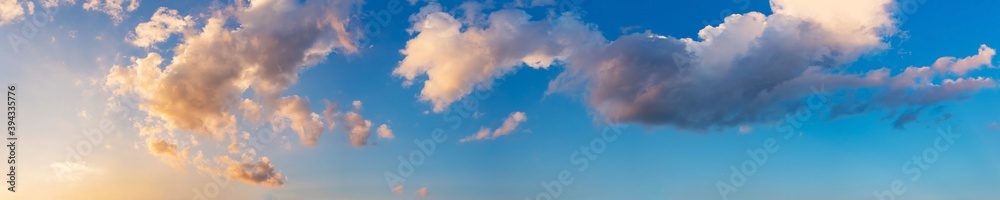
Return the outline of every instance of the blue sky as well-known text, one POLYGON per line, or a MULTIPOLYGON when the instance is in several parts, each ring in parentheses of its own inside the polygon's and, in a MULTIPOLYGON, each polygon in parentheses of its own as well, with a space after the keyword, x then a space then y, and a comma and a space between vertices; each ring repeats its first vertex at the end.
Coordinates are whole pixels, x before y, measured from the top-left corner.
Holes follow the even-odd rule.
MULTIPOLYGON (((903 10, 900 6, 917 1, 850 1, 838 6, 819 6, 833 1, 713 1, 707 2, 586 0, 573 12, 560 13, 559 1, 415 1, 396 1, 402 9, 381 24, 368 13, 384 12, 391 1, 273 1, 250 2, 136 1, 134 11, 123 1, 86 9, 88 2, 65 2, 49 7, 34 1, 34 11, 2 20, 4 35, 21 33, 20 28, 46 9, 59 11, 16 51, 3 44, 1 80, 19 85, 22 117, 18 192, 1 194, 16 199, 197 199, 209 184, 221 188, 215 199, 548 199, 688 199, 881 199, 897 180, 907 189, 896 193, 894 199, 995 199, 1000 180, 1000 123, 995 61, 990 51, 998 45, 995 9, 1000 3, 985 0, 927 1, 903 10), (747 154, 773 145, 777 146, 739 186, 732 184, 732 170, 755 158, 747 154), (155 21, 157 13, 174 20, 150 31, 167 35, 144 46, 137 44, 140 24, 155 21), (753 35, 750 49, 741 50, 742 40, 716 37, 711 45, 698 31, 719 26, 728 17, 723 33, 753 35), (410 163, 412 154, 425 155, 412 174, 391 182, 385 174, 399 174, 400 157, 410 163), (781 124, 802 109, 811 112, 787 139, 781 124), (678 65, 669 52, 691 53, 691 75, 669 69, 678 65), (927 157, 929 150, 938 158, 914 180, 913 156, 927 157), (811 88, 819 85, 833 91, 822 96, 834 100, 810 109, 811 88), (418 143, 433 140, 436 129, 447 137, 429 154, 418 143), (573 180, 556 193, 546 189, 563 174, 573 180), (980 80, 983 84, 948 88, 949 80, 980 80), (914 78, 901 76, 908 67, 930 70, 914 78), (72 160, 82 142, 98 148, 72 160), (87 139, 88 130, 101 130, 103 139, 97 143, 87 139), (738 26, 739 19, 768 28, 760 31, 738 26), (946 150, 941 147, 942 130, 955 139, 946 150), (935 62, 944 57, 970 61, 939 65, 935 62), (221 30, 210 30, 210 21, 222 19, 221 30), (142 60, 161 57, 164 62, 148 66, 142 60), (609 128, 622 130, 613 140, 606 137, 609 128), (379 34, 364 31, 369 24, 379 27, 379 34), (255 146, 262 132, 271 139, 255 146), (105 120, 114 125, 108 131, 100 127, 105 120), (219 186, 213 176, 230 180, 219 186), (595 142, 606 149, 593 153, 595 142), (454 33, 440 27, 458 26, 454 33), (591 159, 579 152, 592 151, 591 159), (720 183, 734 188, 725 192, 720 183), (909 112, 918 118, 906 121, 909 112), (225 126, 231 114, 233 126, 225 126)), ((30 7, 20 0, 13 6, 30 7)))

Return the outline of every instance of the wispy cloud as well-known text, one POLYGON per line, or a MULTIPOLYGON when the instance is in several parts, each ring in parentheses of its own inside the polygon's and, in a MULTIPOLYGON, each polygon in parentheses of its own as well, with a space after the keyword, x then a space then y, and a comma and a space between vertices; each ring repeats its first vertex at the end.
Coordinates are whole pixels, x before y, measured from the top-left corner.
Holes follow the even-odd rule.
POLYGON ((527 121, 527 116, 522 112, 513 112, 506 118, 501 126, 495 130, 490 130, 489 128, 483 127, 476 133, 472 135, 465 138, 458 140, 463 143, 466 142, 482 140, 495 139, 502 136, 508 135, 513 133, 521 123, 527 121))

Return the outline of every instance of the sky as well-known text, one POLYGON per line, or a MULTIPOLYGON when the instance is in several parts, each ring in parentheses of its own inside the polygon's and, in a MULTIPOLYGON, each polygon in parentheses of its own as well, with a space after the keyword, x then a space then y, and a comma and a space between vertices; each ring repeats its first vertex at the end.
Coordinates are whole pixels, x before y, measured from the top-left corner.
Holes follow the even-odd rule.
POLYGON ((797 0, 667 1, 531 0, 446 1, 426 0, 264 0, 208 1, 88 0, 0 0, 0 75, 0 81, 16 87, 16 186, 0 194, 0 199, 526 199, 734 199, 996 199, 1000 178, 1000 99, 996 53, 1000 16, 992 14, 1000 2, 981 0, 797 0))

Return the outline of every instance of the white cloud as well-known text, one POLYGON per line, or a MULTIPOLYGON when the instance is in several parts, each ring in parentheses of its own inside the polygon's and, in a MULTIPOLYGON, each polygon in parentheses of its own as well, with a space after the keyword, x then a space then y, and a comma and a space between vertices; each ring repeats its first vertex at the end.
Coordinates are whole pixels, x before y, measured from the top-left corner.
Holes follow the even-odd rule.
POLYGON ((40 1, 43 7, 47 8, 51 8, 59 6, 60 4, 65 5, 73 5, 77 2, 74 0, 42 0, 40 1))
POLYGON ((377 130, 377 134, 379 138, 384 139, 394 139, 395 137, 392 130, 386 124, 382 124, 377 130))
POLYGON ((194 24, 191 16, 180 16, 177 10, 169 9, 165 7, 160 7, 154 14, 149 21, 138 24, 134 31, 129 34, 127 41, 133 45, 139 47, 150 47, 169 38, 171 34, 177 33, 181 33, 185 31, 190 31, 190 29, 194 24))
POLYGON ((363 102, 355 100, 357 101, 353 101, 352 104, 355 110, 361 110, 362 108, 362 103, 363 102))
POLYGON ((138 8, 140 4, 139 0, 127 0, 128 5, 126 7, 126 0, 88 0, 82 5, 85 10, 101 12, 108 15, 112 18, 113 23, 116 25, 120 23, 125 19, 126 13, 134 11, 138 8))
POLYGON ((495 130, 491 131, 489 128, 483 127, 476 133, 472 135, 462 139, 458 142, 468 142, 473 141, 495 139, 502 136, 508 135, 514 132, 519 125, 523 122, 527 120, 526 115, 522 112, 514 112, 507 117, 501 126, 495 130))
POLYGON ((406 56, 392 74, 405 78, 405 85, 410 85, 420 76, 427 76, 420 94, 420 100, 433 103, 433 112, 441 112, 450 104, 469 94, 477 88, 489 88, 493 80, 513 71, 518 67, 525 64, 533 68, 547 68, 558 58, 570 53, 570 46, 575 47, 585 45, 578 43, 578 39, 596 36, 587 32, 588 28, 571 16, 564 16, 552 21, 529 21, 530 17, 524 11, 511 9, 494 12, 487 19, 485 28, 468 24, 464 24, 447 13, 439 11, 436 4, 432 4, 410 19, 415 23, 411 30, 418 32, 417 36, 408 41, 406 47, 402 52, 406 56))
POLYGON ((17 0, 0 0, 0 25, 10 24, 24 19, 25 14, 31 14, 29 11, 33 10, 34 5, 31 1, 24 2, 20 2, 17 0))

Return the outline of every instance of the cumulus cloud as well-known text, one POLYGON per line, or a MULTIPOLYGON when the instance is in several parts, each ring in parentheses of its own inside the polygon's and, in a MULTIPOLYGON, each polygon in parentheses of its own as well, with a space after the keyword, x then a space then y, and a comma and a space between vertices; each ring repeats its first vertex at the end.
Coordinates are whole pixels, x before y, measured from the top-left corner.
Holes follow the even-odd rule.
POLYGON ((392 130, 386 124, 382 124, 377 130, 377 134, 380 139, 394 139, 395 137, 392 130))
POLYGON ((82 5, 85 10, 101 12, 110 16, 115 25, 116 25, 122 22, 126 16, 126 13, 134 11, 138 8, 140 4, 139 0, 127 0, 127 7, 126 4, 126 0, 88 0, 82 5))
POLYGON ((275 114, 284 119, 284 120, 279 119, 279 124, 286 120, 290 122, 289 126, 299 135, 300 141, 303 144, 311 146, 315 146, 318 139, 324 128, 319 115, 311 111, 307 100, 298 96, 289 96, 279 100, 277 113, 275 114))
POLYGON ((495 139, 502 136, 508 135, 514 132, 519 125, 523 122, 527 120, 526 115, 522 112, 514 112, 508 116, 500 127, 495 130, 490 130, 489 128, 483 127, 476 133, 472 135, 462 139, 458 142, 466 142, 482 140, 486 140, 495 139))
POLYGON ((353 111, 345 114, 344 118, 345 122, 344 126, 349 138, 350 143, 355 147, 359 147, 367 145, 371 134, 371 128, 372 124, 371 121, 365 119, 359 114, 353 111))
POLYGON ((134 31, 129 34, 127 41, 133 45, 139 47, 150 47, 169 38, 173 34, 189 30, 194 24, 193 20, 191 16, 180 16, 177 10, 169 9, 165 7, 160 7, 153 15, 148 22, 145 22, 138 24, 134 31))
POLYGON ((26 14, 30 14, 34 7, 33 3, 29 1, 25 2, 20 2, 17 0, 0 0, 0 25, 10 24, 23 19, 26 14))
MULTIPOLYGON (((354 42, 357 36, 348 26, 352 13, 360 9, 361 0, 335 1, 314 1, 274 0, 268 1, 237 2, 234 6, 213 9, 201 27, 195 27, 194 19, 179 14, 173 10, 162 8, 147 22, 139 26, 127 40, 137 46, 155 45, 175 34, 181 35, 170 59, 153 52, 130 60, 129 64, 112 66, 105 80, 105 87, 119 98, 134 96, 138 98, 138 109, 143 113, 143 120, 136 120, 135 125, 146 139, 162 139, 176 143, 162 144, 154 141, 150 146, 155 155, 163 156, 172 150, 182 163, 189 164, 204 172, 223 175, 252 184, 274 187, 283 185, 283 178, 266 157, 257 158, 257 152, 252 148, 240 154, 239 150, 246 145, 237 140, 237 133, 243 133, 243 140, 250 139, 248 133, 238 129, 258 127, 266 122, 278 129, 290 129, 298 135, 300 143, 309 146, 315 145, 324 128, 323 117, 313 112, 307 98, 294 95, 284 96, 283 92, 298 81, 298 74, 322 61, 333 52, 348 54, 357 52, 354 42), (176 133, 194 133, 218 141, 228 137, 232 140, 216 143, 218 149, 236 149, 230 154, 240 156, 236 161, 228 155, 211 155, 218 152, 198 152, 188 160, 188 147, 198 144, 201 137, 176 133), (252 126, 243 128, 237 116, 252 126)), ((84 6, 92 9, 119 10, 112 5, 122 5, 124 1, 90 1, 84 6)), ((121 10, 127 11, 138 5, 138 0, 121 10)), ((287 136, 279 136, 283 142, 287 136)))
MULTIPOLYGON (((424 76, 420 99, 432 103, 436 113, 475 90, 489 85, 496 79, 525 66, 541 69, 554 65, 565 66, 565 71, 549 84, 549 93, 584 90, 589 105, 601 115, 608 118, 651 125, 669 125, 684 129, 705 129, 713 127, 729 127, 776 120, 802 103, 801 99, 816 92, 828 92, 834 94, 855 94, 863 90, 876 91, 873 97, 844 97, 831 102, 832 117, 876 110, 888 110, 896 114, 947 101, 961 100, 981 89, 996 87, 991 78, 969 77, 966 72, 990 65, 995 52, 984 44, 977 55, 960 59, 951 57, 943 58, 930 67, 910 67, 899 73, 889 68, 851 74, 841 68, 863 56, 886 49, 885 37, 896 33, 896 22, 893 18, 894 2, 889 0, 807 1, 771 0, 772 15, 753 12, 728 16, 723 23, 700 30, 697 38, 676 38, 649 32, 629 34, 609 42, 594 26, 581 22, 574 13, 553 14, 535 21, 522 10, 505 9, 489 13, 485 23, 468 23, 442 11, 439 5, 431 4, 411 18, 416 36, 409 40, 403 52, 406 56, 393 73, 410 84, 424 76)), ((488 137, 484 130, 474 136, 488 137)))
POLYGON ((278 187, 283 186, 284 182, 282 174, 276 170, 270 162, 268 157, 262 157, 259 161, 242 163, 230 165, 227 169, 227 172, 229 176, 238 180, 259 185, 270 187, 278 187))
POLYGON ((459 21, 449 14, 441 11, 436 3, 421 9, 420 13, 410 18, 414 25, 411 29, 420 33, 406 43, 406 48, 401 52, 406 56, 392 74, 406 79, 405 85, 411 85, 420 76, 427 76, 420 94, 420 100, 432 102, 434 112, 441 112, 450 104, 469 94, 477 88, 489 88, 494 79, 513 71, 524 63, 533 68, 547 68, 560 56, 568 54, 569 46, 576 47, 580 45, 577 39, 598 36, 579 30, 587 30, 587 26, 579 22, 573 16, 565 16, 558 19, 539 21, 529 21, 530 16, 521 10, 507 9, 491 13, 486 21, 487 27, 470 26, 459 21))
POLYGON ((137 58, 132 66, 124 67, 114 66, 107 77, 107 86, 121 94, 137 93, 144 100, 139 107, 151 115, 165 120, 171 128, 210 134, 226 134, 235 132, 236 117, 232 112, 243 93, 251 89, 262 99, 261 103, 265 110, 275 109, 279 104, 280 92, 297 82, 298 73, 322 60, 333 51, 354 52, 351 34, 345 29, 348 12, 356 8, 357 1, 312 1, 301 3, 294 1, 256 1, 247 7, 234 8, 233 14, 215 13, 198 33, 184 34, 183 42, 177 46, 172 61, 161 69, 164 59, 156 53, 151 53, 144 58, 137 58), (225 25, 230 17, 242 25, 238 29, 225 25))

